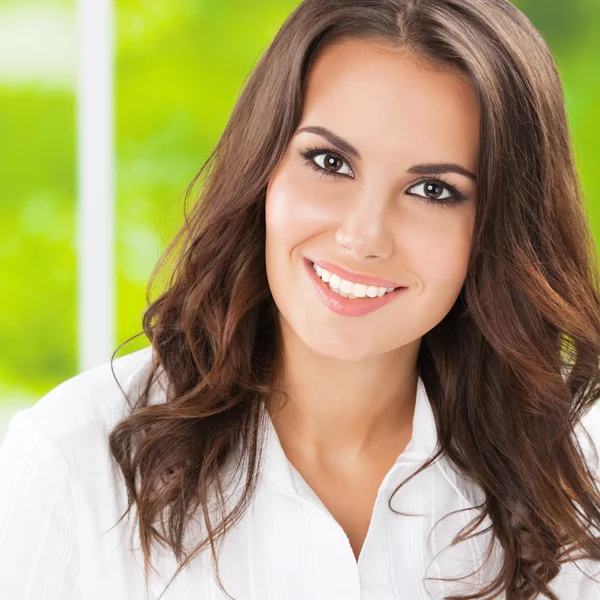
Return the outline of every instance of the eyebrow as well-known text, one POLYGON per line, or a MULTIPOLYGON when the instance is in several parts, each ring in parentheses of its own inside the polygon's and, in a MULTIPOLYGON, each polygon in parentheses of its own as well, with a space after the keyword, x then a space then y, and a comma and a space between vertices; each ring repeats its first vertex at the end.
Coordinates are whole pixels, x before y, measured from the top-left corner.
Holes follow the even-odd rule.
MULTIPOLYGON (((407 170, 408 173, 419 175, 431 175, 447 173, 454 173, 465 176, 475 182, 477 181, 476 175, 467 169, 457 164, 451 163, 426 163, 414 165, 407 170)), ((326 128, 321 126, 306 126, 297 130, 295 135, 304 132, 316 134, 326 139, 340 151, 349 156, 361 160, 363 159, 357 149, 349 142, 326 128)))

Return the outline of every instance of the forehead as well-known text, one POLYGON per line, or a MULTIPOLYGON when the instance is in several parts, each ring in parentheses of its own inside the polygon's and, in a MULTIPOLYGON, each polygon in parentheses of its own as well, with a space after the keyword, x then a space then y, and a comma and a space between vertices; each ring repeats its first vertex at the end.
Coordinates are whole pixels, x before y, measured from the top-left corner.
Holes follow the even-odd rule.
POLYGON ((467 76, 456 71, 441 71, 426 67, 403 50, 392 49, 376 43, 359 40, 345 40, 326 47, 318 57, 308 76, 302 124, 321 125, 329 128, 355 143, 366 154, 375 147, 397 152, 410 151, 410 157, 461 159, 475 169, 479 138, 479 112, 475 92, 467 76))

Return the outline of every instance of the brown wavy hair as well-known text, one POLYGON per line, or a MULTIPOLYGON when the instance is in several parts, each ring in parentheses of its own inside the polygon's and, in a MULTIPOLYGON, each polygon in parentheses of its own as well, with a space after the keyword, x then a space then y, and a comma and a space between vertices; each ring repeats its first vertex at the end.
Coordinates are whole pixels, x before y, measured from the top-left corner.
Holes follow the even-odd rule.
POLYGON ((134 504, 147 577, 153 541, 167 546, 176 556, 180 570, 198 553, 210 547, 219 584, 216 545, 245 513, 254 492, 261 461, 261 405, 281 391, 281 340, 276 308, 268 286, 265 265, 265 198, 267 183, 301 119, 307 74, 323 46, 342 39, 363 39, 410 51, 424 65, 441 69, 457 69, 470 76, 480 108, 480 141, 476 216, 468 274, 457 301, 445 318, 423 336, 417 364, 435 416, 440 450, 413 475, 417 475, 443 453, 486 494, 480 513, 452 543, 460 541, 489 515, 505 558, 497 578, 475 595, 451 596, 448 600, 493 598, 504 591, 508 600, 526 600, 544 592, 550 600, 559 600, 547 586, 574 549, 588 560, 600 560, 600 540, 591 532, 600 526, 600 498, 594 475, 574 432, 577 423, 599 398, 600 312, 597 253, 586 216, 585 199, 575 167, 561 81, 550 50, 530 21, 507 0, 304 0, 286 20, 248 78, 219 141, 186 192, 189 200, 199 179, 204 184, 181 229, 157 265, 150 282, 142 329, 154 348, 151 370, 130 414, 110 432, 110 450, 123 473, 129 501, 126 515, 134 504), (237 451, 248 461, 237 502, 226 504, 224 470, 237 451), (206 536, 192 551, 184 548, 184 533, 199 508, 206 536), (148 403, 150 389, 164 372, 166 403, 148 403), (170 278, 155 301, 149 299, 157 275, 167 270, 170 278), (209 509, 216 501, 217 519, 209 509))

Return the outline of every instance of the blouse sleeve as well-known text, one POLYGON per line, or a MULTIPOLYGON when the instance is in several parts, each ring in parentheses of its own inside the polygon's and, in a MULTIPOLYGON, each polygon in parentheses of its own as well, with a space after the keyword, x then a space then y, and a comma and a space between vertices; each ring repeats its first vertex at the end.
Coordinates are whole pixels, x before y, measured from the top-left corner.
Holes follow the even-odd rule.
POLYGON ((578 595, 578 600, 600 600, 600 570, 596 569, 595 573, 586 573, 592 577, 584 575, 582 579, 578 595))
MULTIPOLYGON (((577 600, 600 600, 600 565, 595 561, 586 560, 583 570, 585 574, 582 577, 577 600)), ((590 410, 584 417, 584 421, 585 427, 591 438, 591 441, 598 454, 598 458, 600 461, 600 400, 590 410)), ((592 471, 597 481, 596 484, 599 490, 598 479, 600 476, 600 466, 596 461, 596 457, 586 437, 582 442, 592 471)), ((598 534, 599 529, 595 528, 593 533, 598 534)))
POLYGON ((76 525, 75 510, 68 464, 60 450, 36 423, 26 409, 18 412, 12 417, 0 449, 0 598, 15 600, 80 600, 76 525))

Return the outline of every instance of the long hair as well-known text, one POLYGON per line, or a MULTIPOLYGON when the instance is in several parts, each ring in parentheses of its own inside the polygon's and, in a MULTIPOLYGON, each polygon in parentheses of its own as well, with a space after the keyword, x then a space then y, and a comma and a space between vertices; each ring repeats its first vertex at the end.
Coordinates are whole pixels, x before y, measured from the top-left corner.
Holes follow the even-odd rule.
POLYGON ((600 526, 600 499, 593 472, 574 433, 576 425, 599 397, 600 313, 597 254, 586 217, 585 200, 574 162, 562 86, 551 52, 531 22, 507 0, 304 0, 287 19, 249 76, 218 143, 188 189, 188 198, 198 179, 204 182, 183 226, 159 262, 148 287, 168 265, 169 278, 158 298, 147 303, 142 330, 152 343, 154 357, 147 383, 128 416, 110 432, 110 450, 123 473, 129 500, 126 515, 135 503, 146 575, 151 564, 152 542, 167 545, 177 558, 180 571, 195 555, 209 548, 216 562, 216 545, 242 517, 253 496, 261 463, 261 404, 280 391, 281 340, 276 308, 267 283, 265 264, 265 198, 267 183, 301 119, 307 74, 323 46, 350 38, 370 40, 407 50, 425 65, 463 71, 473 83, 481 113, 476 215, 468 273, 456 303, 441 322, 423 336, 417 365, 435 416, 440 450, 417 473, 443 454, 484 491, 486 499, 473 523, 488 515, 503 550, 503 564, 497 578, 475 595, 453 596, 447 600, 492 598, 504 591, 508 600, 529 599, 541 593, 558 600, 547 586, 574 549, 590 560, 600 560, 600 540, 591 533, 600 526), (237 451, 247 462, 238 500, 226 502, 224 472, 237 451), (194 549, 184 548, 185 528, 199 509, 206 535, 194 549), (152 385, 164 373, 166 403, 147 402, 152 385))

